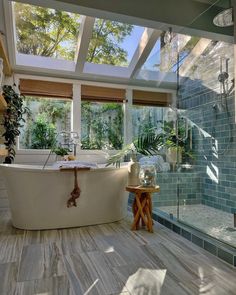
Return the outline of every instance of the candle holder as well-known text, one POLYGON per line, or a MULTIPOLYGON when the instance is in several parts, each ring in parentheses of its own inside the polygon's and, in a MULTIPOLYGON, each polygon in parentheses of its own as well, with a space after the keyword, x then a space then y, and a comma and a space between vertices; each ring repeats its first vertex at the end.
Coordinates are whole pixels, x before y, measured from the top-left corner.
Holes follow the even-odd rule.
POLYGON ((155 187, 156 183, 156 169, 154 165, 143 165, 145 166, 141 166, 139 176, 140 184, 144 187, 155 187))

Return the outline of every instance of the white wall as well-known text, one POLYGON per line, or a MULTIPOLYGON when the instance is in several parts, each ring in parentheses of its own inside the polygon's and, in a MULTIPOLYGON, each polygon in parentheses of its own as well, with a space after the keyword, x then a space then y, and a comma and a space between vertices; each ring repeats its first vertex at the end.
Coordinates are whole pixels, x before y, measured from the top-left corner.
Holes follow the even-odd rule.
POLYGON ((4 16, 3 11, 3 0, 0 0, 0 31, 6 32, 5 31, 4 16))
POLYGON ((3 0, 0 0, 0 32, 3 33, 2 38, 4 42, 5 47, 7 48, 6 39, 5 35, 6 35, 5 21, 4 14, 3 4, 3 0))

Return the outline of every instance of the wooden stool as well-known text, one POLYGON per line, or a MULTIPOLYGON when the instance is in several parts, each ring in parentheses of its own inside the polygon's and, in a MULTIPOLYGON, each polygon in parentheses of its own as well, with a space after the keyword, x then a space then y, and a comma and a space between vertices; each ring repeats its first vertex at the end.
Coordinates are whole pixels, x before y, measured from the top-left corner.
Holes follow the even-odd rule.
POLYGON ((132 208, 134 219, 131 230, 138 230, 139 228, 140 220, 142 221, 142 225, 145 226, 146 224, 148 232, 153 232, 152 210, 152 205, 151 194, 155 192, 159 192, 160 190, 159 186, 152 187, 132 186, 128 186, 127 185, 126 190, 135 194, 135 198, 133 203, 132 208))

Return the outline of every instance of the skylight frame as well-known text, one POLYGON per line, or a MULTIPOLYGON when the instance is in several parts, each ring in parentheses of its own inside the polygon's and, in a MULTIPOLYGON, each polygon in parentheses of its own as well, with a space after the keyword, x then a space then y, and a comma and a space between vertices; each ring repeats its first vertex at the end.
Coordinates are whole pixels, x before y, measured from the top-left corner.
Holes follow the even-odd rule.
MULTIPOLYGON (((31 18, 31 20, 35 21, 34 25, 35 30, 32 30, 32 34, 28 40, 36 38, 38 44, 39 42, 40 34, 43 33, 46 38, 50 42, 48 47, 44 48, 43 52, 46 50, 45 54, 46 54, 47 50, 54 47, 51 58, 54 59, 70 61, 76 61, 76 57, 78 45, 78 37, 72 34, 70 30, 70 25, 68 28, 68 23, 66 20, 67 27, 65 27, 65 31, 56 31, 60 35, 55 35, 53 30, 57 28, 57 24, 61 23, 58 18, 57 12, 63 13, 67 20, 72 20, 74 21, 76 32, 80 35, 81 24, 84 18, 82 14, 77 13, 50 7, 46 6, 42 6, 37 3, 27 3, 23 0, 24 1, 11 0, 11 10, 12 16, 14 20, 14 34, 15 44, 18 53, 25 54, 21 51, 22 49, 22 45, 20 37, 17 33, 21 29, 20 24, 25 21, 29 21, 32 15, 28 15, 32 9, 35 13, 36 18, 31 18), (43 10, 42 11, 46 12, 55 16, 56 23, 51 21, 50 19, 46 19, 44 23, 46 25, 40 27, 39 23, 41 18, 37 13, 39 8, 43 10), (58 45, 62 48, 62 52, 53 46, 58 45), (26 11, 26 18, 21 13, 22 9, 26 11), (18 43, 19 42, 20 47, 18 50, 18 43)), ((35 54, 26 52, 27 55, 36 56, 47 56, 40 53, 42 48, 37 48, 35 54)), ((32 44, 29 44, 28 50, 34 52, 32 44)), ((23 49, 24 52, 24 46, 23 49)))
MULTIPOLYGON (((31 56, 18 53, 16 49, 16 33, 11 0, 3 0, 5 13, 8 23, 6 27, 7 39, 10 57, 10 60, 15 70, 42 74, 41 72, 53 74, 58 77, 62 76, 70 78, 95 79, 103 81, 116 82, 121 83, 135 81, 138 83, 140 77, 139 72, 140 68, 145 61, 148 55, 155 43, 152 46, 153 38, 159 38, 155 34, 159 34, 160 31, 153 29, 145 28, 139 43, 131 60, 128 67, 122 67, 110 65, 94 64, 86 62, 86 57, 89 44, 91 37, 93 25, 96 17, 84 16, 83 25, 81 23, 81 29, 78 37, 77 44, 78 52, 80 49, 80 58, 76 58, 75 61, 61 60, 48 57, 31 56)), ((63 5, 60 2, 52 7, 52 2, 38 1, 30 0, 20 1, 16 0, 16 1, 33 5, 37 5, 43 7, 53 8, 58 10, 67 11, 80 14, 78 9, 64 9, 63 5)), ((149 81, 150 86, 157 82, 156 78, 160 75, 156 75, 155 80, 149 81)), ((177 81, 171 77, 172 82, 173 86, 177 81)))
MULTIPOLYGON (((93 60, 89 62, 89 50, 87 53, 86 62, 95 64, 108 65, 112 65, 118 67, 123 67, 128 68, 136 50, 140 42, 142 36, 146 28, 142 26, 135 25, 114 20, 108 18, 104 18, 96 17, 95 20, 92 32, 94 34, 98 37, 98 39, 93 39, 93 36, 91 36, 88 49, 90 49, 94 50, 93 60), (126 53, 126 61, 121 62, 121 64, 117 63, 116 59, 109 61, 111 62, 102 60, 104 55, 100 52, 103 47, 100 43, 97 43, 97 40, 100 38, 104 39, 104 45, 109 47, 111 41, 115 46, 111 48, 118 48, 126 53), (124 31, 120 31, 122 26, 125 26, 125 29, 130 30, 130 33, 122 37, 122 36, 118 34, 116 35, 117 31, 122 32, 124 31), (92 42, 95 41, 94 49, 92 42), (99 58, 97 57, 97 53, 100 54, 99 58), (89 48, 91 44, 92 48, 89 48)), ((105 51, 105 55, 112 56, 112 55, 105 51)))

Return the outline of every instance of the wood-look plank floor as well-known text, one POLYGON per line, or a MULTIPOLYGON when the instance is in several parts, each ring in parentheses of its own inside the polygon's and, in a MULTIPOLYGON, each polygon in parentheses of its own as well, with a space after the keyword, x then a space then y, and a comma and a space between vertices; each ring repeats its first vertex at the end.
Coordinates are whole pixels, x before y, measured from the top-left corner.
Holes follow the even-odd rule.
POLYGON ((0 295, 29 295, 33 294, 74 295, 87 294, 116 295, 120 294, 127 295, 156 295, 160 294, 167 295, 171 294, 180 295, 192 294, 217 295, 236 295, 236 270, 230 266, 181 237, 170 231, 159 224, 155 224, 153 234, 143 230, 133 232, 130 230, 131 224, 130 218, 116 223, 78 228, 57 230, 31 231, 17 230, 11 226, 9 211, 0 211, 0 295))

